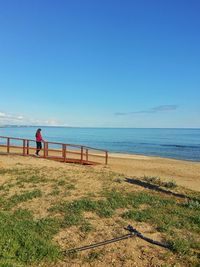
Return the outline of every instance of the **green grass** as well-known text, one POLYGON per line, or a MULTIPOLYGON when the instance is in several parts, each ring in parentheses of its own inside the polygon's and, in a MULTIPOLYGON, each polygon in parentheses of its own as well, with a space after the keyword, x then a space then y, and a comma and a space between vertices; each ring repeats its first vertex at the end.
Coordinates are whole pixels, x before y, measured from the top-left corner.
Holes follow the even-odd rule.
POLYGON ((200 212, 200 202, 196 200, 195 201, 191 200, 186 201, 188 202, 181 203, 181 206, 191 209, 195 210, 199 210, 200 212))
POLYGON ((142 192, 126 193, 114 191, 109 191, 103 192, 104 199, 98 200, 93 200, 89 198, 84 198, 70 202, 64 202, 54 206, 49 210, 52 212, 58 212, 64 214, 63 225, 69 227, 73 225, 81 225, 87 221, 84 218, 84 212, 90 211, 95 213, 101 218, 111 217, 115 214, 119 208, 125 208, 129 210, 121 213, 121 217, 128 222, 132 221, 134 226, 134 221, 139 222, 145 222, 153 226, 156 230, 166 234, 166 242, 168 242, 168 237, 176 236, 173 242, 169 238, 169 244, 172 251, 185 255, 189 251, 195 249, 199 249, 199 243, 197 237, 200 233, 200 216, 198 204, 192 205, 196 207, 191 209, 191 205, 187 206, 176 201, 175 197, 164 197, 159 194, 153 193, 142 192), (185 240, 182 238, 188 233, 193 234, 193 241, 185 240), (177 245, 182 241, 182 246, 177 245))
POLYGON ((38 263, 43 260, 52 261, 58 259, 60 253, 59 249, 56 245, 51 242, 52 237, 59 229, 59 225, 58 221, 51 219, 34 220, 32 215, 30 211, 24 210, 18 210, 14 213, 8 212, 0 212, 0 266, 20 266, 29 265, 33 263, 38 263))
POLYGON ((60 194, 60 190, 58 188, 54 188, 56 189, 53 189, 51 193, 49 193, 49 195, 54 196, 58 196, 60 194))
POLYGON ((9 199, 5 200, 4 198, 4 209, 9 209, 13 207, 22 202, 25 202, 34 198, 41 197, 42 195, 42 194, 41 190, 37 189, 36 189, 32 191, 28 191, 21 193, 23 194, 16 194, 12 196, 9 199))
POLYGON ((66 181, 64 180, 59 180, 58 182, 57 180, 57 185, 60 186, 64 186, 66 183, 66 181))
POLYGON ((8 192, 10 188, 11 188, 15 185, 11 183, 6 183, 0 186, 0 191, 8 192))
POLYGON ((83 198, 70 202, 61 202, 53 206, 49 210, 50 212, 59 213, 63 213, 64 217, 63 225, 67 226, 78 225, 84 222, 83 213, 88 211, 96 213, 100 217, 105 218, 112 217, 115 213, 117 209, 122 208, 138 207, 143 204, 156 203, 157 206, 164 207, 167 205, 171 205, 175 201, 171 200, 161 198, 161 197, 143 193, 134 193, 124 194, 120 192, 114 191, 110 191, 102 192, 104 198, 99 200, 95 200, 88 198, 83 198))
MULTIPOLYGON (((84 196, 77 199, 77 191, 73 197, 74 191, 69 191, 76 189, 75 181, 73 175, 77 177, 89 172, 89 171, 83 168, 83 173, 79 171, 75 171, 71 174, 67 173, 60 174, 58 169, 58 176, 48 178, 42 174, 42 170, 30 168, 24 169, 0 169, 0 177, 7 175, 15 176, 16 180, 12 179, 0 186, 0 266, 10 267, 27 266, 38 266, 48 261, 51 263, 63 257, 59 247, 52 241, 55 235, 60 231, 74 231, 81 236, 81 240, 90 235, 95 234, 96 216, 101 223, 113 220, 113 230, 117 226, 122 228, 130 223, 134 227, 142 222, 150 225, 152 230, 155 232, 159 231, 164 243, 170 244, 171 256, 175 258, 178 264, 183 264, 183 266, 195 266, 200 257, 200 197, 199 193, 190 191, 185 191, 188 195, 193 197, 194 200, 183 199, 170 195, 166 195, 161 192, 155 192, 150 190, 136 191, 124 190, 125 183, 123 178, 115 178, 120 176, 111 172, 101 172, 91 169, 91 174, 103 179, 102 187, 103 191, 96 192, 86 192, 84 196), (50 199, 52 205, 48 210, 48 217, 41 219, 35 219, 32 212, 23 209, 19 209, 18 204, 45 196, 40 189, 43 183, 48 183, 52 186, 52 192, 49 194, 55 197, 50 199), (29 190, 10 196, 11 189, 14 185, 20 191, 19 187, 28 187, 29 190), (68 199, 71 193, 73 201, 64 201, 60 202, 60 199, 68 199), (37 187, 34 191, 29 189, 33 186, 37 187), (89 216, 92 212, 95 216, 89 216), (109 188, 116 188, 112 190, 109 188)), ((92 264, 102 259, 105 252, 95 250, 89 252, 84 256, 78 255, 80 262, 92 264)), ((144 177, 145 182, 172 189, 175 188, 174 182, 166 184, 156 177, 144 177)), ((69 259, 77 257, 77 253, 68 255, 69 259)), ((82 244, 72 244, 77 248, 82 244)), ((70 243, 69 248, 73 245, 70 243)))
POLYGON ((26 177, 21 177, 21 174, 17 179, 16 178, 17 182, 16 184, 18 185, 26 183, 36 184, 41 183, 45 183, 49 180, 47 178, 40 176, 42 175, 35 175, 37 174, 29 175, 31 174, 27 175, 26 177))
POLYGON ((94 229, 92 225, 90 225, 92 224, 87 221, 84 221, 84 222, 79 229, 80 229, 81 232, 86 233, 87 233, 93 230, 94 229))

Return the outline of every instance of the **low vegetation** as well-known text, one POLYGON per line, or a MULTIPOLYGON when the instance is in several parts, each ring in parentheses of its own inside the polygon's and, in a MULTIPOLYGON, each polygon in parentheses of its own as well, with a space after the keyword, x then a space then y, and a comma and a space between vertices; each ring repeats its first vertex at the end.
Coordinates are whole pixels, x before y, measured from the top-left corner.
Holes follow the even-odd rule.
MULTIPOLYGON (((103 262, 109 266, 110 258, 115 260, 116 265, 131 266, 130 263, 136 262, 138 266, 147 266, 151 256, 151 266, 199 266, 200 252, 200 194, 179 187, 173 182, 168 183, 162 182, 160 178, 150 177, 143 177, 143 181, 160 187, 170 189, 173 194, 167 194, 163 191, 145 188, 127 181, 124 176, 111 172, 103 167, 98 169, 82 166, 68 165, 64 168, 58 169, 49 167, 40 169, 24 166, 0 169, 0 266, 8 267, 27 266, 58 266, 64 262, 68 266, 73 263, 81 265, 103 262), (137 245, 134 240, 128 241, 132 246, 131 250, 136 250, 139 256, 130 252, 125 242, 118 243, 117 248, 115 244, 81 253, 68 254, 66 250, 119 236, 128 233, 123 229, 129 224, 133 225, 146 236, 153 237, 168 245, 169 249, 162 249, 139 240, 137 245), (148 250, 144 254, 144 245, 148 250), (178 197, 181 192, 182 197, 178 197)), ((138 177, 134 180, 142 181, 138 177)))

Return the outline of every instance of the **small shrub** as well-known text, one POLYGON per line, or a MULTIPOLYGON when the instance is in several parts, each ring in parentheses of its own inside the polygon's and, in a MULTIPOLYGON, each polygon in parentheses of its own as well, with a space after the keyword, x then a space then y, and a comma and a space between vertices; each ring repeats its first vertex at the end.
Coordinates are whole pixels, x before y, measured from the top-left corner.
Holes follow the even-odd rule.
POLYGON ((174 181, 164 182, 158 177, 150 177, 144 176, 143 180, 144 180, 150 183, 160 186, 168 188, 173 188, 177 187, 176 182, 174 181))

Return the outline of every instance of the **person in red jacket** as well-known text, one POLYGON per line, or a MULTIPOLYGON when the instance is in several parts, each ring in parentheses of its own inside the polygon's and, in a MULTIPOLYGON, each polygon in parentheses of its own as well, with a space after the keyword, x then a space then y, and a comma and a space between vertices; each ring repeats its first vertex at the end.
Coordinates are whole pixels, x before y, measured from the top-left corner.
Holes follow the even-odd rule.
POLYGON ((42 148, 42 142, 44 142, 44 141, 41 134, 41 129, 40 128, 38 129, 37 130, 35 135, 36 139, 36 153, 35 153, 38 157, 39 155, 39 153, 42 148))

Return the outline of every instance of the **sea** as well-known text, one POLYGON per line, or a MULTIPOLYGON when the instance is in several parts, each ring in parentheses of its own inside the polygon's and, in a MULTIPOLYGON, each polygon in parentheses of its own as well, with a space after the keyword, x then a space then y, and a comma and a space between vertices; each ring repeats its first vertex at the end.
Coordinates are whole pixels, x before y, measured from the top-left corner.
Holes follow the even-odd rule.
MULTIPOLYGON (((42 130, 42 135, 45 140, 48 141, 82 145, 102 149, 108 150, 108 152, 122 153, 144 155, 178 159, 192 161, 200 161, 200 128, 187 129, 173 128, 98 128, 60 127, 47 127, 40 127, 42 130)), ((35 133, 38 127, 31 126, 29 127, 15 127, 0 127, 0 136, 6 136, 30 139, 35 139, 35 133)), ((2 141, 0 137, 0 144, 2 141)))

